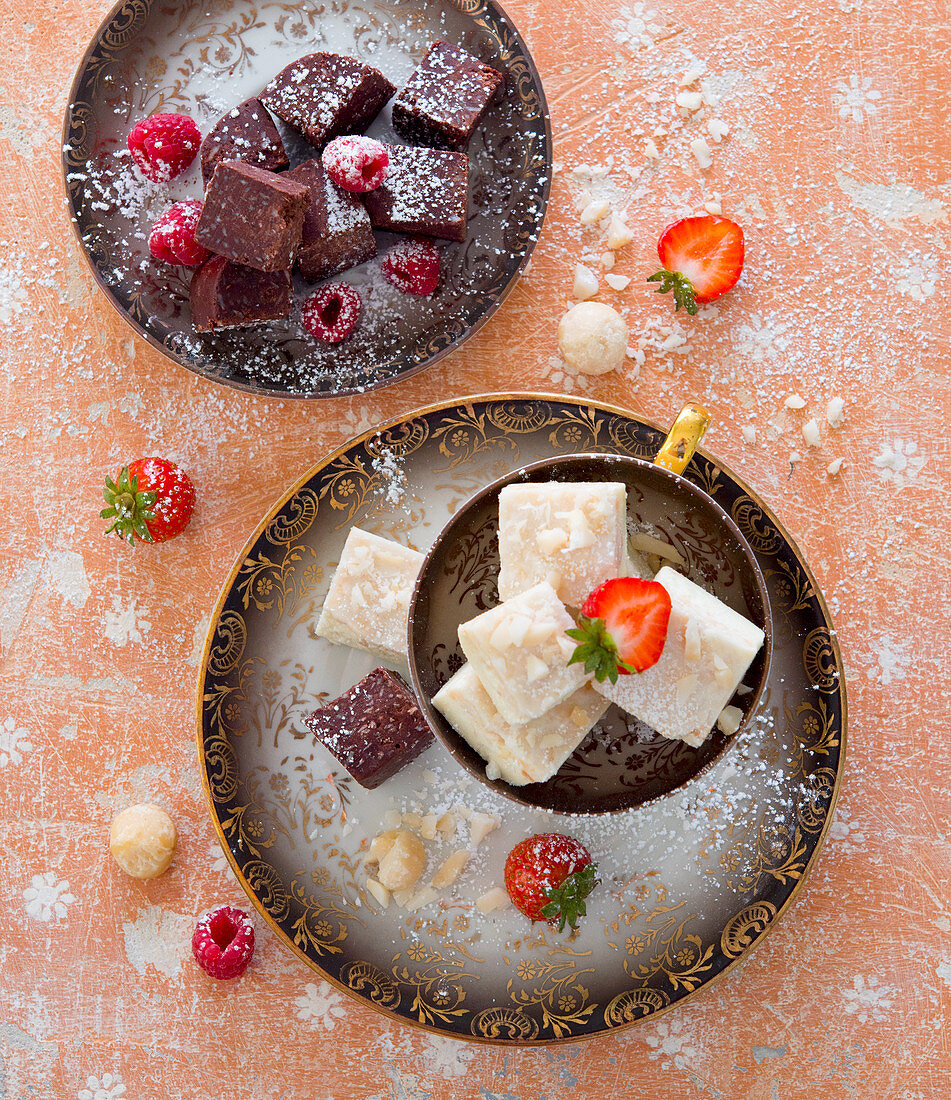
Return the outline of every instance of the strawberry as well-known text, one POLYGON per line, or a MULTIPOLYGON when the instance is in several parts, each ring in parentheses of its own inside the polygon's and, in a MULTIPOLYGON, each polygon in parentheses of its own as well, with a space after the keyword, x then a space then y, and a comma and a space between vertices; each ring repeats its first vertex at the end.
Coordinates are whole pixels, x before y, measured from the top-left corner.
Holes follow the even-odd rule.
POLYGON ((181 534, 189 523, 195 503, 195 489, 187 474, 176 464, 161 458, 137 459, 123 467, 115 482, 107 476, 103 495, 108 507, 101 511, 101 518, 113 520, 105 533, 114 532, 134 546, 134 535, 145 542, 164 542, 181 534))
POLYGON ((658 582, 629 577, 607 580, 589 595, 582 606, 577 628, 565 632, 579 642, 568 664, 584 661, 586 672, 594 672, 596 680, 615 683, 619 675, 645 671, 660 660, 666 639, 671 609, 671 601, 667 590, 658 582))
POLYGON ((555 833, 533 835, 518 843, 509 853, 504 866, 504 878, 507 891, 514 905, 533 921, 542 920, 558 924, 558 932, 563 931, 566 923, 573 929, 577 928, 579 919, 586 914, 586 898, 599 882, 596 865, 585 847, 572 837, 555 833))
POLYGON ((740 226, 726 218, 713 215, 705 215, 684 218, 668 226, 662 233, 658 243, 658 254, 664 268, 649 277, 648 282, 660 282, 657 293, 673 292, 676 311, 683 306, 690 315, 697 313, 697 306, 717 299, 731 289, 739 279, 744 263, 744 234, 740 226))

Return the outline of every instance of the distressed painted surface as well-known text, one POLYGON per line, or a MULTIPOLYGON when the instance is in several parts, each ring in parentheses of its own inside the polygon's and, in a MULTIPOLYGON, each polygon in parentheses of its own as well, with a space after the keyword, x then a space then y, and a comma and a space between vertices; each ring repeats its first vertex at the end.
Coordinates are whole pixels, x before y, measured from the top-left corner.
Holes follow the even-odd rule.
POLYGON ((923 0, 822 0, 810 4, 584 3, 519 0, 508 5, 538 60, 552 106, 558 163, 550 218, 528 277, 478 337, 440 366, 376 395, 313 405, 261 401, 194 379, 131 338, 86 274, 61 209, 58 133, 71 71, 107 5, 39 2, 4 6, 8 58, 0 84, 0 174, 15 197, 0 213, 0 308, 3 537, 0 546, 0 802, 5 834, 0 885, 0 1096, 106 1100, 214 1096, 247 1099, 636 1096, 926 1100, 951 1095, 951 845, 945 834, 951 794, 946 638, 948 501, 946 424, 951 153, 946 130, 948 46, 923 0), (659 1020, 611 1039, 541 1051, 477 1048, 391 1025, 318 981, 262 930, 253 967, 239 984, 215 985, 192 966, 187 943, 195 917, 212 903, 244 900, 216 846, 199 791, 191 734, 197 651, 219 584, 248 532, 284 484, 349 434, 432 399, 500 388, 579 390, 666 420, 687 396, 701 397, 716 416, 708 446, 759 489, 800 542, 836 613, 850 681, 850 762, 830 842, 801 900, 749 961, 721 984, 659 1020), (700 318, 674 318, 669 304, 636 285, 599 294, 626 314, 643 366, 588 382, 565 376, 553 338, 577 261, 596 267, 600 235, 577 220, 584 193, 611 198, 638 233, 614 270, 638 280, 654 267, 653 240, 665 222, 713 197, 747 229, 748 265, 740 288, 700 318), (201 494, 195 521, 181 540, 135 553, 100 536, 98 483, 127 459, 164 453, 190 470, 201 494), (174 870, 153 884, 130 883, 110 863, 104 838, 114 809, 142 798, 171 810, 182 835, 174 870), (701 67, 730 131, 703 172, 690 149, 705 123, 678 117, 673 101, 682 73, 701 67), (823 414, 832 396, 846 401, 842 428, 830 429, 823 414), (800 428, 816 416, 822 446, 807 447, 800 428), (657 130, 658 161, 646 158, 643 142, 657 130), (806 399, 801 412, 784 408, 793 392, 806 399))

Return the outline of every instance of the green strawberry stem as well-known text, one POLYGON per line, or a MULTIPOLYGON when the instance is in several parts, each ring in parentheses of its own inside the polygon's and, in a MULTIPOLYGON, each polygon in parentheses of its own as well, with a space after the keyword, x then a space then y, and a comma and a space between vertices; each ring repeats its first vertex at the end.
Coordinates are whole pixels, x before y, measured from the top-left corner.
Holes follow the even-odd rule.
POLYGON ((590 618, 582 614, 578 617, 578 627, 566 630, 567 636, 579 642, 567 664, 584 661, 585 672, 593 672, 596 680, 602 683, 606 678, 613 684, 617 682, 620 668, 632 673, 638 670, 621 658, 618 648, 613 638, 606 628, 605 620, 598 618, 590 618))
POLYGON ((147 542, 154 542, 146 522, 154 518, 152 508, 158 496, 154 490, 138 490, 137 476, 130 476, 128 466, 123 466, 116 483, 110 477, 106 477, 103 496, 108 506, 99 513, 102 519, 113 519, 105 534, 115 533, 133 545, 135 536, 147 542))
POLYGON ((558 920, 558 932, 562 932, 567 924, 573 929, 577 928, 580 918, 586 915, 586 898, 600 881, 597 875, 597 865, 591 862, 581 870, 567 876, 559 887, 545 887, 544 894, 551 900, 541 908, 541 913, 550 921, 558 920))
POLYGON ((684 274, 664 268, 648 277, 647 282, 660 282, 660 286, 656 288, 656 293, 666 293, 673 292, 675 304, 675 312, 683 307, 689 315, 695 315, 698 309, 696 301, 694 288, 689 278, 684 274))

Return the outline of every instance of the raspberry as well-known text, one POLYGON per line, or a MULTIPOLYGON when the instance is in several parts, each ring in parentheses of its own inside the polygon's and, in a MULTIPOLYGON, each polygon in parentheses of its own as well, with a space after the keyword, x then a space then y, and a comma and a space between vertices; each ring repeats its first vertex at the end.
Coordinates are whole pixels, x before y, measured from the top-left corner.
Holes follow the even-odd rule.
POLYGON ((303 304, 301 313, 303 325, 312 336, 329 343, 340 343, 348 337, 357 325, 362 305, 361 297, 353 287, 343 282, 328 284, 322 287, 303 304))
POLYGON ((360 136, 343 136, 332 140, 321 153, 321 161, 325 170, 336 184, 346 191, 362 193, 372 191, 382 184, 388 172, 389 156, 384 146, 371 138, 360 136))
POLYGON ((254 927, 248 914, 232 906, 222 905, 205 913, 199 920, 192 937, 193 954, 199 966, 212 977, 221 980, 233 979, 244 973, 254 952, 255 940, 254 927))
POLYGON ((179 175, 192 163, 201 145, 201 134, 191 117, 179 114, 157 114, 137 123, 128 135, 128 145, 137 166, 146 178, 154 182, 166 182, 179 175))
POLYGON ((195 228, 204 206, 199 200, 187 199, 172 205, 153 225, 149 238, 149 250, 155 259, 169 263, 190 266, 199 266, 209 257, 210 252, 195 241, 195 228))
POLYGON ((438 283, 440 274, 440 253, 435 244, 428 240, 412 238, 399 243, 389 251, 382 261, 382 272, 388 281, 405 292, 421 296, 429 295, 434 291, 438 283))

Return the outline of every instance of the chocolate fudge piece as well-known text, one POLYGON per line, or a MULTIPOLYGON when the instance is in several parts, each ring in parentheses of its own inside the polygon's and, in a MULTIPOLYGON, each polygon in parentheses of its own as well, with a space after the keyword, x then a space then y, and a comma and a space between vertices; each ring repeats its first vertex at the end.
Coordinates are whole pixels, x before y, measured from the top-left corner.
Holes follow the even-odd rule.
POLYGON ((325 171, 317 158, 303 162, 286 176, 309 187, 310 197, 304 219, 301 244, 297 253, 298 269, 305 280, 314 282, 362 263, 376 255, 377 249, 369 215, 358 196, 339 188, 325 171))
POLYGON ((314 735, 336 758, 357 782, 367 789, 375 788, 422 753, 433 742, 433 735, 416 702, 413 692, 399 675, 382 667, 376 669, 348 691, 332 702, 304 717, 303 722, 314 735))
POLYGON ((220 161, 228 159, 244 161, 264 170, 277 171, 289 167, 289 160, 279 133, 270 115, 258 98, 251 98, 225 114, 203 140, 200 149, 201 167, 203 182, 207 185, 220 161))
POLYGON ((304 56, 286 67, 267 85, 260 97, 267 107, 306 138, 314 146, 319 149, 335 136, 362 132, 396 91, 396 87, 377 70, 349 57, 323 52, 304 56))
POLYGON ((202 212, 195 230, 195 239, 211 251, 237 263, 264 271, 285 271, 291 269, 301 238, 303 221, 310 195, 308 188, 296 181, 236 160, 225 160, 219 163, 207 191, 202 212))
POLYGON ((468 209, 468 157, 463 153, 405 146, 384 145, 390 157, 387 177, 380 186, 362 196, 374 227, 378 229, 420 234, 460 241, 466 237, 468 209))
POLYGON ((433 43, 393 104, 392 117, 395 129, 402 137, 422 145, 451 150, 465 149, 475 128, 503 80, 502 74, 481 62, 467 51, 443 41, 433 43))
POLYGON ((291 307, 291 279, 289 271, 263 272, 233 263, 220 256, 212 256, 193 276, 190 291, 193 326, 199 332, 250 325, 262 321, 290 316, 291 307))

